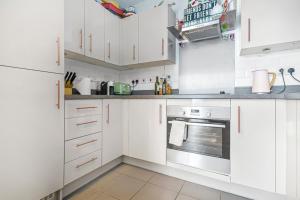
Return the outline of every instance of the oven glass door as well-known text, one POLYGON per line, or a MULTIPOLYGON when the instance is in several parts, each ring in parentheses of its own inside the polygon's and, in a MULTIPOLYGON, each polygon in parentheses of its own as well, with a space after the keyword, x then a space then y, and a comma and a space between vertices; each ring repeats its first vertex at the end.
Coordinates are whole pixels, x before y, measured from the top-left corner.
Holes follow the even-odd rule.
MULTIPOLYGON (((168 119, 168 121, 173 120, 178 120, 182 121, 183 120, 186 122, 187 130, 184 141, 182 146, 176 146, 168 143, 168 148, 176 150, 198 154, 227 159, 229 159, 230 149, 230 138, 229 129, 230 125, 229 122, 225 121, 200 120, 198 119, 178 119, 168 119)), ((170 132, 172 124, 168 124, 168 142, 169 140, 170 132)))

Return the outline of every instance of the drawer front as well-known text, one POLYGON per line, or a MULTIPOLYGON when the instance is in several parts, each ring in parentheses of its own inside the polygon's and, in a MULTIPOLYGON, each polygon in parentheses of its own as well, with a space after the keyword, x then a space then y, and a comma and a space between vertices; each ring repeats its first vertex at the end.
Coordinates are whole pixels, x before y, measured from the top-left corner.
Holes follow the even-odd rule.
POLYGON ((94 170, 100 167, 101 167, 101 151, 97 151, 95 152, 90 154, 86 156, 70 162, 66 164, 65 165, 64 185, 66 185, 85 175, 94 170))
POLYGON ((96 115, 102 115, 102 100, 74 100, 72 101, 66 101, 65 110, 65 118, 71 118, 87 116, 96 115))
POLYGON ((98 115, 94 116, 90 116, 82 117, 77 118, 65 119, 65 140, 68 140, 84 136, 91 134, 96 134, 94 133, 102 132, 102 116, 98 115))
POLYGON ((94 134, 76 139, 68 141, 65 144, 65 161, 66 163, 79 158, 96 151, 101 149, 102 142, 101 141, 101 133, 97 133, 99 134, 94 134))

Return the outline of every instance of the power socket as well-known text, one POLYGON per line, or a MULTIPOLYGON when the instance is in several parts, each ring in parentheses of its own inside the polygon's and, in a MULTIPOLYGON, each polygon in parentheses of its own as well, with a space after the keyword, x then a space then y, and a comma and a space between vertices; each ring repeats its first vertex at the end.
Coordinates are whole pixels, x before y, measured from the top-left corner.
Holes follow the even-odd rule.
POLYGON ((289 75, 290 73, 292 76, 295 71, 295 69, 293 68, 289 68, 288 71, 289 75))

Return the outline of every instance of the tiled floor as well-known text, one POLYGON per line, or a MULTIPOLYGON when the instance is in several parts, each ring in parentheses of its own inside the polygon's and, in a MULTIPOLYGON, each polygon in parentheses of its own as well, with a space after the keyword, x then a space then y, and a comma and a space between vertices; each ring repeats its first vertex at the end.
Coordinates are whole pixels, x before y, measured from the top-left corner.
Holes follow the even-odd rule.
POLYGON ((245 199, 202 186, 153 172, 132 166, 128 165, 121 165, 121 166, 108 173, 69 198, 71 200, 247 200, 245 199))

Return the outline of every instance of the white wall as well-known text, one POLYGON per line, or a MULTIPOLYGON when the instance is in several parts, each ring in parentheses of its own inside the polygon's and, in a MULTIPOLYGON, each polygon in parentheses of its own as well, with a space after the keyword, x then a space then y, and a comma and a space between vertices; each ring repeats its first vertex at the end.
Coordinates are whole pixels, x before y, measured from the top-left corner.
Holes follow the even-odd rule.
POLYGON ((96 82, 108 81, 111 80, 115 81, 119 81, 119 76, 120 72, 116 70, 98 66, 85 63, 73 60, 67 59, 65 59, 65 71, 74 72, 78 73, 77 74, 77 81, 81 79, 80 78, 84 77, 88 77, 92 79, 92 89, 96 89, 96 82))

